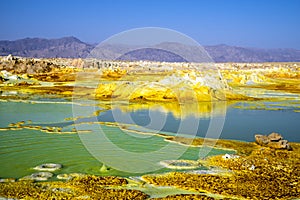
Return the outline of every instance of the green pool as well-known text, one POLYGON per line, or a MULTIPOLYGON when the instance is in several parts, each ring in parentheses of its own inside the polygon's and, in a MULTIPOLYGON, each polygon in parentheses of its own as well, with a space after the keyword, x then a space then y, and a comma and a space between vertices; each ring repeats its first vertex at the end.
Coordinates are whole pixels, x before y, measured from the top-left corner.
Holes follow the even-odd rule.
MULTIPOLYGON (((0 158, 1 162, 0 169, 0 178, 20 178, 36 172, 32 167, 45 163, 59 163, 63 165, 62 169, 55 171, 55 175, 65 173, 80 173, 102 175, 137 176, 144 173, 135 173, 126 171, 118 170, 113 167, 108 166, 109 170, 105 172, 100 170, 102 166, 101 158, 96 159, 87 149, 84 145, 81 137, 77 134, 64 134, 48 133, 37 130, 23 128, 18 130, 4 130, 0 131, 0 158)), ((74 128, 73 121, 69 119, 73 118, 72 107, 72 103, 67 101, 58 101, 54 100, 16 102, 10 101, 4 101, 0 102, 0 127, 4 128, 9 126, 9 124, 24 121, 27 125, 56 126, 61 126, 65 132, 74 128)), ((157 151, 171 143, 165 142, 163 137, 154 135, 146 136, 139 134, 125 131, 116 126, 101 125, 101 130, 105 132, 108 140, 119 148, 127 152, 135 153, 138 156, 128 159, 124 156, 121 160, 129 165, 138 167, 138 164, 142 158, 142 153, 153 152, 157 151)), ((172 148, 179 149, 184 148, 184 152, 179 159, 197 160, 199 155, 199 148, 193 147, 188 148, 178 144, 172 144, 172 148)), ((89 129, 93 132, 87 133, 81 133, 87 136, 98 133, 99 124, 86 124, 78 125, 78 128, 89 129), (97 129, 92 129, 94 125, 97 129)), ((232 151, 226 151, 217 149, 213 149, 208 155, 218 154, 233 153, 232 151)), ((112 151, 112 156, 108 153, 102 155, 111 159, 120 159, 112 151)), ((164 172, 172 170, 161 167, 157 170, 149 173, 155 173, 164 172)), ((164 152, 168 155, 162 156, 165 160, 171 152, 164 152)), ((151 160, 146 161, 151 163, 151 160)))

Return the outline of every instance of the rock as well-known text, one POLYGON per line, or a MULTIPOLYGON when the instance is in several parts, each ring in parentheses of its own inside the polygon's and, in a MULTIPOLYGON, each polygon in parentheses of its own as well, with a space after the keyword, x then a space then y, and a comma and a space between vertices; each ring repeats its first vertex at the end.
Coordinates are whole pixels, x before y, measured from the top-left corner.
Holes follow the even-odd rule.
POLYGON ((264 146, 268 144, 269 142, 269 140, 267 136, 263 135, 255 135, 255 139, 256 143, 258 143, 260 145, 264 146))
POLYGON ((293 150, 290 144, 287 144, 286 147, 287 150, 292 151, 293 150))
POLYGON ((279 140, 281 141, 273 142, 271 141, 267 146, 271 148, 278 149, 284 149, 291 150, 291 146, 289 144, 287 140, 279 140))
POLYGON ((277 141, 279 142, 269 142, 267 145, 268 147, 276 149, 280 149, 283 148, 284 144, 283 145, 282 141, 277 141))
POLYGON ((14 60, 14 58, 10 53, 5 59, 6 61, 10 61, 14 60))
POLYGON ((275 149, 283 149, 292 150, 292 148, 288 142, 287 140, 283 140, 283 137, 278 133, 273 132, 267 136, 268 135, 258 135, 260 134, 255 135, 255 139, 256 143, 262 146, 266 146, 275 149))
POLYGON ((283 139, 283 137, 278 133, 272 132, 274 133, 272 133, 268 135, 268 139, 271 141, 279 141, 283 139))

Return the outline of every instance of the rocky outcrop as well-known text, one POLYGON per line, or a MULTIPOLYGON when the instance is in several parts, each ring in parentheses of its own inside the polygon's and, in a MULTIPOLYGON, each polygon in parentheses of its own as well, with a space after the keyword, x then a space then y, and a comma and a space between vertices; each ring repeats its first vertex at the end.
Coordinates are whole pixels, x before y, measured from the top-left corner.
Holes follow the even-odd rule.
POLYGON ((31 79, 30 82, 35 81, 62 82, 75 81, 75 76, 74 72, 76 67, 80 67, 83 62, 81 59, 74 59, 76 60, 68 59, 46 59, 26 58, 18 57, 11 55, 4 57, 0 57, 0 83, 5 83, 9 84, 12 83, 16 85, 20 84, 24 86, 24 83, 19 82, 22 81, 31 79), (77 66, 71 66, 72 62, 77 66))
POLYGON ((49 72, 55 68, 57 69, 61 67, 60 66, 47 60, 32 59, 28 58, 23 58, 15 57, 11 55, 8 55, 8 56, 1 59, 0 62, 0 71, 5 70, 13 74, 29 74, 44 73, 49 72))
POLYGON ((283 149, 292 150, 292 148, 288 142, 287 140, 283 140, 283 137, 278 133, 272 132, 274 133, 272 133, 268 135, 263 135, 257 134, 255 135, 255 139, 256 143, 262 146, 266 146, 275 149, 283 149))
POLYGON ((159 78, 155 79, 151 76, 145 77, 149 79, 137 80, 133 80, 132 76, 134 76, 130 71, 128 72, 120 70, 115 70, 113 71, 109 70, 107 71, 102 71, 103 75, 102 78, 110 77, 110 78, 114 77, 119 80, 114 81, 99 83, 97 88, 95 98, 102 100, 107 100, 111 99, 120 100, 141 101, 166 102, 174 101, 183 102, 193 102, 197 101, 202 102, 209 102, 213 100, 248 99, 248 97, 234 93, 230 90, 226 88, 226 84, 222 85, 222 82, 218 79, 217 74, 207 75, 206 71, 193 71, 191 70, 187 71, 179 70, 169 75, 160 76, 159 78))

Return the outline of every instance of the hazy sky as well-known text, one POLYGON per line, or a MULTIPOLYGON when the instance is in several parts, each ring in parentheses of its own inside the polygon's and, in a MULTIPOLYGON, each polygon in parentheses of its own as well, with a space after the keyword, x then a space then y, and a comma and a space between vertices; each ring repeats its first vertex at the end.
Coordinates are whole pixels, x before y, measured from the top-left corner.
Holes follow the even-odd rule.
POLYGON ((119 32, 134 28, 145 27, 162 27, 176 30, 185 34, 191 37, 203 45, 226 44, 231 45, 270 48, 295 48, 300 49, 300 0, 208 0, 204 1, 198 0, 188 0, 184 1, 168 0, 51 0, 0 0, 0 40, 13 40, 28 37, 58 38, 66 36, 74 36, 85 42, 97 43, 119 32))

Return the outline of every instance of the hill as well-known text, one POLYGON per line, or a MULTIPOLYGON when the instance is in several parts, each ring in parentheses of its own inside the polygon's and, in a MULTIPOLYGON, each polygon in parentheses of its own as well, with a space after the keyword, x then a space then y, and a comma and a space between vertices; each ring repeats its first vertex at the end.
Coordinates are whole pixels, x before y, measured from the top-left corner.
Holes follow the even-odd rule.
MULTIPOLYGON (((84 58, 88 56, 91 51, 96 47, 90 44, 85 43, 74 37, 63 37, 65 38, 54 39, 32 38, 28 38, 12 41, 0 41, 0 55, 5 56, 11 54, 17 56, 43 58, 53 58, 57 57, 70 58, 84 58)), ((215 62, 300 62, 300 50, 292 49, 266 49, 232 46, 222 44, 220 45, 208 46, 204 46, 204 48, 210 56, 215 62)), ((200 48, 174 43, 162 43, 156 45, 152 48, 144 49, 139 51, 135 50, 132 54, 128 54, 129 46, 118 44, 112 44, 101 46, 104 48, 100 53, 102 58, 106 58, 102 55, 106 55, 110 58, 131 59, 129 55, 134 55, 134 60, 144 59, 148 59, 160 61, 178 61, 178 57, 174 56, 174 54, 168 54, 172 57, 168 58, 166 52, 154 50, 155 48, 162 49, 162 48, 179 55, 184 55, 184 58, 190 61, 196 61, 199 56, 195 55, 196 50, 198 52, 200 48), (158 56, 158 52, 164 53, 164 56, 158 56), (120 53, 124 53, 124 55, 120 55, 120 53)))
POLYGON ((250 48, 231 46, 226 45, 222 44, 224 45, 206 46, 204 47, 206 50, 211 56, 215 62, 299 62, 300 60, 300 50, 292 49, 266 49, 254 48, 250 48))
POLYGON ((65 38, 54 39, 32 38, 28 38, 12 41, 0 41, 0 55, 3 56, 10 54, 18 56, 27 57, 45 58, 62 57, 69 58, 86 57, 93 48, 93 46, 85 43, 74 37, 63 37, 65 38))

